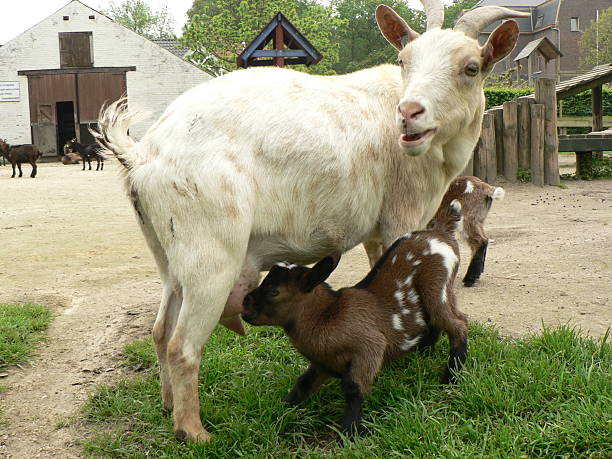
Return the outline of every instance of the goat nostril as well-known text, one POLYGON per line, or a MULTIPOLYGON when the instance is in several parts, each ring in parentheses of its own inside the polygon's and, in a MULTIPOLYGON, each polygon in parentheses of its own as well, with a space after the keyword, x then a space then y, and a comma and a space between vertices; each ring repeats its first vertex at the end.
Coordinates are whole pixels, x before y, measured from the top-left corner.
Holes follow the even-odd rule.
POLYGON ((416 112, 411 115, 411 119, 416 119, 420 117, 425 111, 424 109, 419 110, 421 111, 416 112))

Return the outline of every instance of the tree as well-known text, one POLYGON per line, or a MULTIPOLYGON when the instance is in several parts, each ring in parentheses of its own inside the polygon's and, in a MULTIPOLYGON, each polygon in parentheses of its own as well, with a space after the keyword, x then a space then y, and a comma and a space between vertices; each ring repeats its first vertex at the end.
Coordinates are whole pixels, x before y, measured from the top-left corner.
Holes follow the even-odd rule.
POLYGON ((123 3, 117 4, 111 2, 108 9, 105 13, 115 21, 143 36, 149 38, 176 38, 173 30, 174 22, 165 6, 158 11, 153 11, 149 5, 143 0, 124 0, 123 3))
POLYGON ((333 16, 331 8, 312 0, 195 0, 192 7, 188 12, 189 20, 184 28, 182 41, 192 51, 189 57, 195 64, 214 75, 218 75, 236 68, 236 57, 257 35, 274 16, 280 10, 291 22, 313 45, 325 57, 319 64, 303 69, 309 72, 323 74, 334 73, 333 66, 338 60, 339 52, 339 45, 335 39, 336 31, 344 22, 333 16))
POLYGON ((454 0, 451 4, 445 7, 445 12, 444 19, 443 28, 452 28, 463 10, 467 10, 473 8, 479 0, 454 0))
POLYGON ((404 0, 381 1, 377 0, 332 0, 331 4, 337 17, 345 21, 346 26, 338 30, 338 38, 340 46, 340 57, 338 62, 334 67, 337 73, 346 73, 384 63, 389 63, 397 61, 397 52, 386 40, 379 31, 375 18, 375 9, 381 2, 391 7, 417 31, 423 32, 425 24, 425 18, 423 12, 410 9, 404 0))
POLYGON ((606 10, 600 13, 598 21, 591 21, 590 25, 583 33, 579 42, 580 50, 580 65, 583 70, 587 70, 597 65, 608 63, 612 62, 612 6, 606 10))

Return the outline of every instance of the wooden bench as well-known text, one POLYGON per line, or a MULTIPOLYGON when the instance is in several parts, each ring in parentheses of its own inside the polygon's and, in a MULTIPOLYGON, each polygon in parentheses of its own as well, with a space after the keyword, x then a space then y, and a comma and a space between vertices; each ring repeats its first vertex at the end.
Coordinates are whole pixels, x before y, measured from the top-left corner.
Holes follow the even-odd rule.
POLYGON ((593 132, 586 134, 559 135, 559 152, 575 152, 576 156, 576 175, 580 176, 584 170, 585 161, 591 158, 594 151, 612 150, 612 128, 604 131, 593 132))

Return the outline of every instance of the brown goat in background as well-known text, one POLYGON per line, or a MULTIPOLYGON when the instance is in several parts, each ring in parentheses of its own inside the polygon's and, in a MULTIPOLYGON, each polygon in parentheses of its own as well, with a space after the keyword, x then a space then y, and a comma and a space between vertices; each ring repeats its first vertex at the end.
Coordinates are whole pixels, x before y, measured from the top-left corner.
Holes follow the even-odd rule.
POLYGON ((500 200, 504 198, 505 192, 503 188, 493 186, 473 176, 461 176, 452 182, 443 198, 439 209, 430 222, 428 228, 438 219, 444 219, 447 206, 454 200, 458 200, 462 206, 462 223, 459 227, 458 232, 469 245, 471 250, 471 260, 465 276, 463 282, 466 287, 471 287, 480 277, 484 270, 486 256, 488 244, 488 239, 484 230, 484 222, 489 212, 493 200, 500 200))
POLYGON ((42 156, 42 152, 38 148, 38 147, 32 144, 11 145, 0 139, 0 155, 7 159, 11 163, 13 172, 11 178, 14 178, 16 174, 16 166, 19 171, 19 177, 22 177, 22 173, 21 164, 26 162, 31 164, 32 170, 30 177, 33 178, 37 175, 37 168, 36 161, 42 156))

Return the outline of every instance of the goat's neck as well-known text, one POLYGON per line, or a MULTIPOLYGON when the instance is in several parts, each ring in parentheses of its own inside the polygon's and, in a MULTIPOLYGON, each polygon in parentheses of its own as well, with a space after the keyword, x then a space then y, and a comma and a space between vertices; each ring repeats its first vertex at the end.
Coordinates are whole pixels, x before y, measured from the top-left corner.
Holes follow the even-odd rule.
POLYGON ((303 343, 308 341, 312 335, 317 333, 321 330, 321 326, 326 322, 325 312, 336 304, 338 298, 333 293, 333 291, 327 284, 323 284, 316 287, 313 293, 303 300, 297 303, 293 307, 293 316, 284 327, 286 333, 292 341, 303 343))

